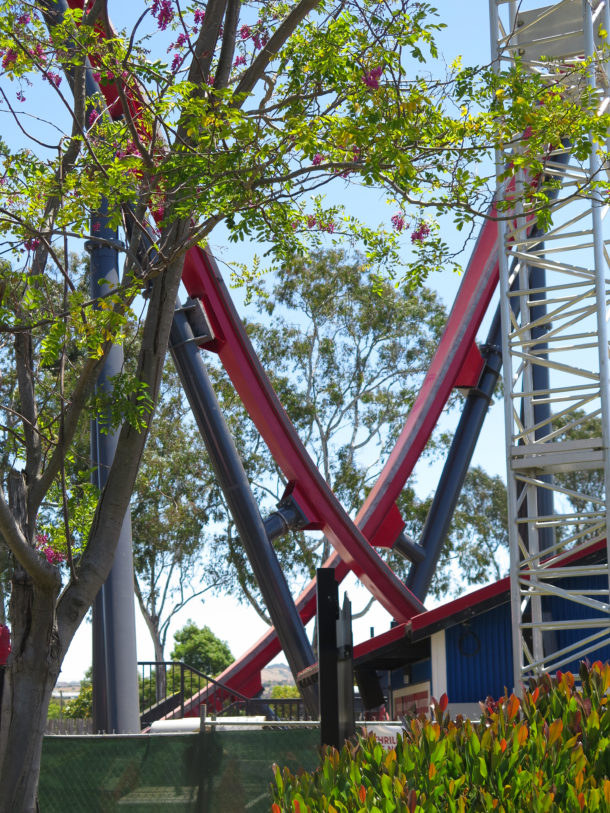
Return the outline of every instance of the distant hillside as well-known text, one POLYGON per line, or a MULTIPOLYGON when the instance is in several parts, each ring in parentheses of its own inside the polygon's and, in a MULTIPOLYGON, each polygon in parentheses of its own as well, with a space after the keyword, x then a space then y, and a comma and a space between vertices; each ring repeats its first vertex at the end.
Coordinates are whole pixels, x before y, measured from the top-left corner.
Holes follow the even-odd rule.
POLYGON ((264 694, 268 694, 273 686, 278 685, 295 685, 290 669, 286 664, 273 664, 261 670, 261 677, 264 689, 264 694))

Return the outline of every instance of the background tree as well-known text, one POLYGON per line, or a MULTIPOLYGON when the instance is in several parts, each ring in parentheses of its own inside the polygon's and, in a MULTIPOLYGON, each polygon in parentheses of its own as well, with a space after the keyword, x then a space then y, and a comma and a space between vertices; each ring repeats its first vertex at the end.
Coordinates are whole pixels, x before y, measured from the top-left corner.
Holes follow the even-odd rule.
MULTIPOLYGON (((409 277, 418 281, 447 255, 447 249, 418 207, 455 208, 459 224, 487 206, 490 192, 485 178, 470 167, 527 125, 531 134, 521 161, 539 173, 539 158, 568 137, 577 148, 592 136, 604 145, 608 116, 590 116, 596 100, 565 95, 538 77, 463 71, 434 82, 418 74, 419 63, 436 54, 432 36, 437 26, 426 3, 404 1, 395 6, 351 0, 275 0, 243 5, 235 1, 132 3, 136 27, 114 35, 104 0, 90 2, 61 16, 54 0, 1 0, 0 43, 4 103, 17 127, 0 142, 0 230, 6 251, 14 250, 14 270, 0 272, 0 322, 16 383, 16 398, 2 404, 3 413, 17 412, 16 453, 1 476, 0 533, 15 560, 9 612, 14 644, 4 689, 0 743, 0 812, 34 811, 42 738, 50 696, 69 644, 111 568, 120 528, 134 485, 156 402, 185 250, 209 239, 219 222, 226 224, 231 241, 252 237, 269 246, 271 260, 285 261, 340 233, 362 243, 370 262, 399 267, 399 234, 411 233, 413 252, 406 255, 409 277), (67 252, 70 238, 103 239, 90 225, 91 211, 103 206, 129 237, 122 284, 95 309, 74 281, 67 252), (116 454, 101 495, 68 479, 67 470, 81 427, 96 413, 113 430, 121 426, 116 454), (130 308, 143 291, 147 296, 134 373, 116 377, 112 400, 91 397, 110 344, 122 341, 136 316, 130 308), (381 228, 371 228, 320 194, 329 183, 340 191, 360 182, 390 196, 394 213, 381 228), (119 95, 131 96, 120 117, 113 118, 102 95, 87 99, 85 77, 89 59, 95 64, 94 80, 106 88, 120 79, 119 95), (32 121, 23 106, 35 92, 40 116, 32 121), (46 532, 39 533, 43 502, 57 509, 44 517, 46 532), (152 236, 144 218, 153 211, 159 228, 152 236), (174 31, 170 65, 165 62, 169 30, 174 31)), ((544 194, 526 184, 523 191, 544 214, 544 194)))
MULTIPOLYGON (((508 573, 508 534, 506 485, 500 476, 490 474, 475 465, 467 473, 445 542, 429 588, 429 594, 436 598, 446 598, 457 595, 468 585, 482 585, 501 578, 508 573)), ((398 502, 405 520, 407 533, 415 540, 420 539, 432 501, 432 496, 425 499, 418 498, 412 487, 408 486, 402 493, 398 502)), ((391 562, 394 569, 406 577, 410 565, 398 557, 393 555, 391 562)))
MULTIPOLYGON (((375 282, 362 257, 351 258, 336 250, 319 253, 314 261, 297 260, 279 270, 271 292, 254 303, 261 321, 248 322, 247 329, 274 388, 321 473, 349 512, 356 512, 396 440, 427 369, 445 321, 445 311, 433 292, 423 287, 411 292, 375 282)), ((217 373, 217 389, 259 502, 265 510, 271 510, 287 486, 230 385, 217 373)), ((266 620, 248 562, 228 520, 225 532, 211 536, 205 572, 234 593, 236 585, 266 620)), ((327 546, 315 535, 294 533, 273 542, 282 566, 293 578, 314 577, 316 567, 330 554, 327 546)))
POLYGON ((154 645, 154 660, 164 661, 168 629, 173 619, 188 603, 216 585, 205 578, 202 569, 204 548, 209 530, 205 527, 210 520, 208 512, 213 476, 208 465, 204 446, 195 426, 172 363, 168 362, 166 368, 152 431, 144 452, 131 503, 132 528, 136 595, 154 645))
POLYGON ((217 675, 233 662, 234 658, 227 643, 219 639, 208 626, 198 627, 194 622, 189 620, 186 625, 174 634, 175 645, 171 655, 172 660, 182 661, 186 664, 195 668, 209 676, 217 675))

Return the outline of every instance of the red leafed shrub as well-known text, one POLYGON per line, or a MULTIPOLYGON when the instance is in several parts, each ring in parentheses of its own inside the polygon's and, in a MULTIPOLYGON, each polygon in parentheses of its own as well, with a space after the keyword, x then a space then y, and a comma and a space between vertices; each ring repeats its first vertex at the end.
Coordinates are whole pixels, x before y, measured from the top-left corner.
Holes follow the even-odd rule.
POLYGON ((533 680, 521 699, 513 694, 482 703, 482 716, 477 723, 460 718, 450 720, 445 696, 434 708, 432 719, 411 717, 407 722, 395 748, 385 752, 373 735, 346 743, 342 750, 324 749, 316 772, 297 776, 275 766, 273 813, 349 813, 435 813, 440 810, 452 813, 538 811, 542 813, 579 813, 583 811, 610 811, 610 711, 607 694, 610 687, 610 664, 581 664, 579 681, 568 672, 533 680))

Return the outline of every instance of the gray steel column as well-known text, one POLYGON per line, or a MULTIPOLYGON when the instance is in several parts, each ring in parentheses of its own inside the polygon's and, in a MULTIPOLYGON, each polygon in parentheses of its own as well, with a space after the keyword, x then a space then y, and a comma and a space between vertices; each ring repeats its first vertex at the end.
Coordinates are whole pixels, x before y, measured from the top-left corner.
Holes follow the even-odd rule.
MULTIPOLYGON (((220 486, 224 494, 266 605, 295 680, 299 672, 314 663, 315 659, 302 622, 262 520, 240 458, 219 406, 198 346, 202 336, 195 337, 187 312, 206 323, 198 300, 192 300, 186 308, 177 307, 171 329, 169 348, 220 486)), ((318 714, 318 701, 316 687, 301 688, 307 713, 315 720, 318 714)))
MULTIPOLYGON (((123 523, 112 569, 93 606, 93 698, 94 730, 121 733, 140 731, 134 599, 134 580, 130 514, 128 510, 123 523)), ((119 284, 117 249, 93 241, 88 244, 91 255, 90 291, 93 299, 103 295, 119 284)), ((119 430, 105 432, 104 419, 93 419, 91 426, 91 459, 95 470, 92 477, 94 483, 101 491, 106 483, 118 441, 119 430)), ((96 385, 98 390, 108 393, 112 392, 112 377, 121 372, 123 365, 123 349, 119 346, 112 346, 96 385)), ((118 233, 109 227, 105 203, 102 210, 93 214, 91 220, 91 234, 116 243, 118 233)))

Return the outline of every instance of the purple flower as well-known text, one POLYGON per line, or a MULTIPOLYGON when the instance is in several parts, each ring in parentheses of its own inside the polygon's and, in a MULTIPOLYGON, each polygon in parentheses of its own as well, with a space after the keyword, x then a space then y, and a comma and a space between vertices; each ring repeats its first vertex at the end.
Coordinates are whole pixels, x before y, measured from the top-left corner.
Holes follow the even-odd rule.
POLYGON ((158 30, 165 31, 173 19, 174 13, 171 0, 153 0, 151 12, 157 21, 158 30))
POLYGON ((205 16, 205 12, 204 11, 200 9, 196 9, 194 13, 194 23, 199 24, 204 20, 205 16))
POLYGON ((40 242, 37 238, 31 238, 24 241, 24 247, 25 247, 27 251, 34 251, 38 246, 40 242))
POLYGON ((183 32, 181 32, 178 37, 176 42, 175 47, 182 47, 188 44, 189 40, 188 36, 183 32))
POLYGON ((406 226, 405 217, 403 212, 400 212, 393 215, 391 219, 392 224, 394 229, 398 232, 402 232, 406 226))
POLYGON ((100 83, 102 78, 101 75, 102 74, 97 71, 94 71, 92 74, 93 79, 99 84, 100 83))
POLYGON ((90 113, 88 119, 89 128, 90 127, 92 127, 95 123, 96 121, 99 117, 99 113, 97 110, 93 109, 90 113))
POLYGON ((256 49, 260 49, 264 47, 268 42, 268 38, 267 34, 265 30, 261 30, 253 35, 253 44, 256 49))
POLYGON ((61 76, 57 73, 52 71, 46 71, 43 75, 44 78, 57 88, 60 86, 62 80, 61 76))
POLYGON ((411 233, 411 242, 414 243, 419 242, 423 242, 425 238, 429 235, 430 231, 430 227, 426 223, 422 221, 415 230, 411 233))
POLYGON ((315 216, 311 215, 307 217, 307 226, 309 229, 313 228, 316 224, 316 220, 315 216))
POLYGON ((25 12, 20 15, 19 16, 16 21, 17 26, 18 25, 26 25, 30 23, 31 19, 31 17, 29 13, 25 12))
POLYGON ((320 153, 316 153, 313 157, 312 162, 313 166, 317 166, 321 164, 323 159, 323 157, 320 153))
POLYGON ((183 55, 176 53, 173 58, 171 65, 171 70, 173 74, 178 70, 182 63, 184 59, 183 55))
POLYGON ((246 64, 246 60, 245 56, 241 55, 237 56, 234 62, 234 67, 238 67, 246 64))
POLYGON ((383 72, 383 66, 378 66, 368 71, 370 72, 364 74, 362 80, 366 86, 372 89, 379 89, 379 80, 383 72))
POLYGON ((335 225, 333 221, 331 221, 325 226, 325 231, 331 234, 334 233, 335 229, 335 225))
POLYGON ((251 28, 247 25, 243 25, 240 30, 240 36, 242 40, 246 40, 250 37, 251 33, 251 28))
POLYGON ((38 59, 42 63, 46 62, 46 57, 42 45, 39 43, 37 43, 33 51, 29 51, 30 56, 35 59, 38 59))
POLYGON ((16 63, 18 55, 16 51, 11 48, 6 51, 2 59, 2 68, 6 70, 12 65, 16 63))
POLYGON ((26 98, 24 93, 21 90, 16 93, 16 98, 22 103, 26 101, 26 98))

